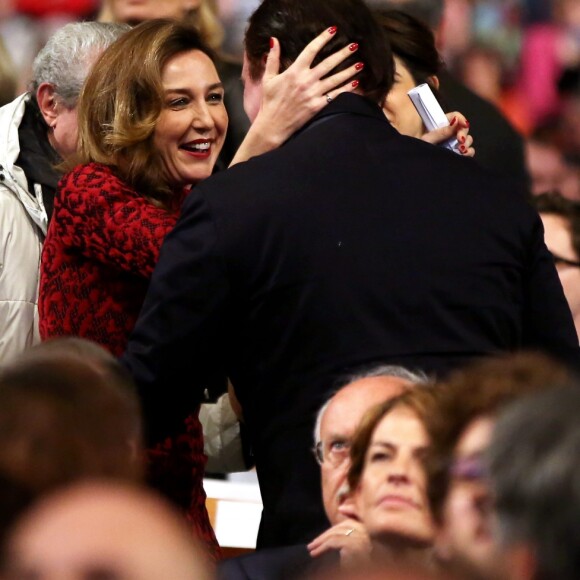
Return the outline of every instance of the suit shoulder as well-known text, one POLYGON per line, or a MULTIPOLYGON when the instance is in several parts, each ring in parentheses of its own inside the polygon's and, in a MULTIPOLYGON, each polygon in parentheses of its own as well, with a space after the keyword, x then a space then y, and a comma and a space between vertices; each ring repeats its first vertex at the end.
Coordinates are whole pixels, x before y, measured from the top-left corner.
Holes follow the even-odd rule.
POLYGON ((217 573, 218 580, 281 580, 297 577, 307 570, 312 561, 305 544, 278 548, 268 549, 222 561, 218 564, 217 573))

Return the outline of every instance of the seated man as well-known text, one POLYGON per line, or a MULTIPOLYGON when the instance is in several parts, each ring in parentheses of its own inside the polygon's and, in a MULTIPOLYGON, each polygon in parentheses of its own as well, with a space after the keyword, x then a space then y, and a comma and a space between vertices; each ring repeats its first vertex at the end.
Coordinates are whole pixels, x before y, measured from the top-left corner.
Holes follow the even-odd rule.
POLYGON ((55 189, 61 174, 54 166, 77 151, 76 105, 84 80, 92 63, 104 49, 128 29, 125 25, 90 22, 69 24, 58 30, 37 55, 33 65, 31 90, 0 108, 0 126, 3 138, 0 148, 0 312, 0 366, 29 346, 39 342, 37 309, 40 253, 52 212, 55 189))
POLYGON ((320 466, 323 502, 331 527, 308 545, 299 545, 262 551, 249 555, 224 561, 218 569, 220 579, 227 580, 277 579, 299 577, 307 571, 311 572, 328 564, 338 553, 342 562, 348 565, 355 564, 368 556, 370 545, 365 529, 356 517, 348 489, 347 476, 350 463, 349 458, 350 442, 364 414, 372 407, 396 396, 415 385, 427 384, 426 376, 396 366, 380 365, 349 377, 344 385, 323 405, 318 413, 314 433, 314 451, 320 466))

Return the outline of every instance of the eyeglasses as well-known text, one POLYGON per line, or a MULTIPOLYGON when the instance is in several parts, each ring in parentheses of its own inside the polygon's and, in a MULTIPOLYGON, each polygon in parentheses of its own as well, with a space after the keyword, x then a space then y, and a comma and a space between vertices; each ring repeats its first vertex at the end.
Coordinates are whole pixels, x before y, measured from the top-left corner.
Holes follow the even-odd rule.
POLYGON ((576 261, 565 258, 551 252, 556 266, 559 264, 574 267, 579 267, 580 269, 580 261, 576 261))
POLYGON ((451 462, 450 470, 450 474, 453 479, 464 481, 471 481, 475 482, 487 480, 487 470, 482 454, 477 454, 468 457, 458 458, 451 462))
POLYGON ((335 467, 340 466, 349 457, 351 445, 351 442, 346 440, 334 440, 327 442, 319 441, 312 450, 319 465, 327 463, 335 467))

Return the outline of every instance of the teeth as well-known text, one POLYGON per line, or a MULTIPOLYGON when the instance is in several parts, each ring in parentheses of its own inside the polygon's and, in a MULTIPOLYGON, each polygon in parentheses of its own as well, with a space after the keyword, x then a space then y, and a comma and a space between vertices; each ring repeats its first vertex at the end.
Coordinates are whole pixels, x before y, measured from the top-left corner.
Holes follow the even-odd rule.
POLYGON ((197 151, 205 151, 209 150, 210 146, 210 142, 205 142, 203 143, 188 144, 184 146, 184 147, 190 150, 197 151))

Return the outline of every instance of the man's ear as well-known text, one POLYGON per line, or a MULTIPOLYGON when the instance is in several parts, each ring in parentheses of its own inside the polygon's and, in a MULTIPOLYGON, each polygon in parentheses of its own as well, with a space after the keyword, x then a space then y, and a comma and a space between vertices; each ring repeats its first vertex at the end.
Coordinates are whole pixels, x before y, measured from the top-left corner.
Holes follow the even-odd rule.
POLYGON ((58 105, 54 86, 50 83, 40 83, 36 93, 37 102, 41 113, 45 121, 50 128, 54 128, 58 115, 58 105))

